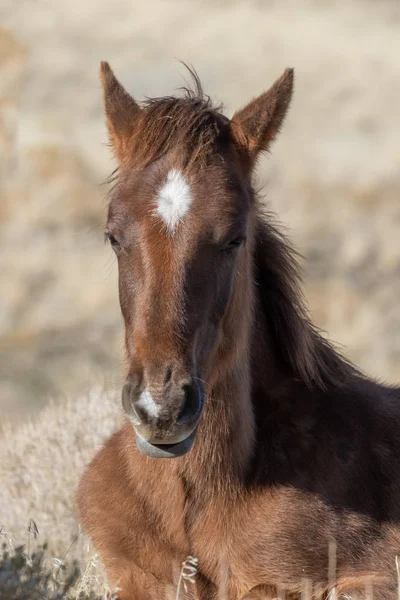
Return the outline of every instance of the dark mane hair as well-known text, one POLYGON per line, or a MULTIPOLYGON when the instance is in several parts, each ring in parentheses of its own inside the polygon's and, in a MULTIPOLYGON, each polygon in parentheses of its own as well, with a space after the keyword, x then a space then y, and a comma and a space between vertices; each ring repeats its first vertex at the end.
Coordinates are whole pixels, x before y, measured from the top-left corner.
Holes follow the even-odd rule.
POLYGON ((332 344, 323 337, 320 331, 311 321, 304 300, 298 260, 299 256, 274 223, 274 217, 264 209, 258 200, 259 209, 258 226, 256 231, 254 258, 255 280, 258 287, 264 313, 268 318, 276 348, 282 360, 293 374, 309 387, 345 386, 353 376, 362 377, 361 373, 334 348, 332 344))
POLYGON ((194 70, 186 65, 192 79, 192 84, 180 88, 184 96, 169 96, 157 98, 148 98, 140 103, 142 110, 142 115, 134 132, 134 136, 137 141, 133 149, 135 161, 142 167, 158 159, 178 146, 185 168, 199 161, 206 163, 212 152, 223 137, 228 134, 229 126, 229 119, 221 114, 222 106, 213 106, 209 96, 204 94, 200 79, 194 70))

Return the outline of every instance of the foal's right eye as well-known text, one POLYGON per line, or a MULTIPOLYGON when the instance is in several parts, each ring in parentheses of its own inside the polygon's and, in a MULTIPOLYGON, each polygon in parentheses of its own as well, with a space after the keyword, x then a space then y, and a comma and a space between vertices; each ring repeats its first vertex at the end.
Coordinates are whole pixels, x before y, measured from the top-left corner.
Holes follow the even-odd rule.
POLYGON ((120 250, 121 246, 121 245, 115 237, 114 235, 109 232, 105 232, 105 241, 108 241, 114 250, 114 251, 118 252, 120 250))

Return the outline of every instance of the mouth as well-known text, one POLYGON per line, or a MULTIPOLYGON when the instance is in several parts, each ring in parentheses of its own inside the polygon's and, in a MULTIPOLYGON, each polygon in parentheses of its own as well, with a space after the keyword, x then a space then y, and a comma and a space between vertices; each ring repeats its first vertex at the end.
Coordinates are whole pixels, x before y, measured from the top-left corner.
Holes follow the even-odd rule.
POLYGON ((142 438, 135 432, 137 446, 140 452, 145 455, 154 458, 176 458, 185 455, 191 448, 195 438, 197 426, 188 437, 178 443, 168 444, 152 444, 142 438))

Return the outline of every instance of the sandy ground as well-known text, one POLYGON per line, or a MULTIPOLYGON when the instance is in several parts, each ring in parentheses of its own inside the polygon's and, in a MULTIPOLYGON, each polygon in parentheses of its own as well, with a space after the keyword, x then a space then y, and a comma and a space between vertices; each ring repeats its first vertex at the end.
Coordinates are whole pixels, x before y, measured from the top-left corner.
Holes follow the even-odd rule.
POLYGON ((170 93, 182 83, 185 74, 177 58, 195 65, 207 91, 216 101, 224 101, 227 114, 268 87, 287 65, 296 68, 296 92, 292 109, 272 156, 266 157, 260 165, 259 180, 265 186, 269 204, 277 211, 304 257, 306 291, 314 318, 366 372, 388 380, 400 379, 400 246, 400 3, 390 0, 339 2, 325 0, 253 1, 112 0, 54 1, 1 0, 0 7, 0 403, 2 420, 24 421, 52 397, 73 396, 104 380, 117 391, 122 377, 122 336, 117 294, 115 263, 102 238, 106 190, 101 184, 113 167, 105 141, 98 71, 100 60, 107 59, 135 98, 170 93))

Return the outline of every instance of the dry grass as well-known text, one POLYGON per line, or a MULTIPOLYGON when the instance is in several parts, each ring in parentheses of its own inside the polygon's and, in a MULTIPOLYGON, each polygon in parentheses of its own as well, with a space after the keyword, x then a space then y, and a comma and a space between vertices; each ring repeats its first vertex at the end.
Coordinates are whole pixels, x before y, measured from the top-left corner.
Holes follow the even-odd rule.
POLYGON ((106 590, 103 571, 93 549, 81 531, 77 521, 73 497, 80 476, 84 468, 104 440, 118 425, 118 403, 111 400, 110 395, 101 390, 94 390, 80 398, 44 408, 36 422, 23 425, 17 430, 5 429, 0 437, 0 515, 2 536, 11 552, 23 544, 29 556, 37 544, 46 542, 48 546, 46 554, 53 563, 62 564, 66 561, 71 565, 76 559, 84 576, 80 583, 83 592, 89 589, 99 592, 106 590))

